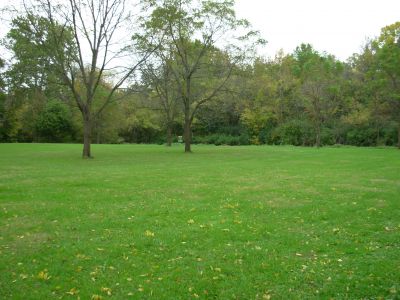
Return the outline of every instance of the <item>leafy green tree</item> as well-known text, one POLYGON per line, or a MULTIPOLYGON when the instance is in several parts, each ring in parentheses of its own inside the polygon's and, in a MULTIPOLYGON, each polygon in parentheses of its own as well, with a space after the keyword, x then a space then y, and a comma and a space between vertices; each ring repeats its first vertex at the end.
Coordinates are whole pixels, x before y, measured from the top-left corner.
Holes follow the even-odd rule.
POLYGON ((162 121, 164 119, 164 115, 160 113, 159 109, 155 109, 152 106, 153 102, 149 100, 147 96, 145 97, 140 94, 131 94, 127 96, 125 100, 119 103, 122 113, 123 111, 122 126, 120 131, 120 135, 123 139, 123 141, 131 143, 158 143, 163 139, 160 137, 162 121))
MULTIPOLYGON (((0 92, 2 93, 6 92, 4 91, 5 85, 4 75, 3 72, 0 72, 0 92)), ((0 71, 4 68, 5 64, 4 61, 0 56, 0 71)))
POLYGON ((150 63, 147 63, 141 68, 143 81, 147 88, 151 89, 151 93, 158 101, 163 118, 163 122, 166 129, 167 134, 166 138, 167 142, 167 146, 172 146, 172 134, 178 111, 178 106, 180 102, 178 88, 173 77, 170 64, 162 64, 157 67, 150 63))
POLYGON ((193 130, 194 136, 199 135, 221 134, 235 136, 239 136, 245 133, 243 127, 240 123, 241 111, 240 103, 231 90, 232 81, 227 85, 227 90, 223 91, 217 96, 216 101, 212 101, 204 104, 198 111, 193 123, 193 130))
MULTIPOLYGON (((4 76, 2 72, 0 72, 0 142, 6 140, 6 131, 7 133, 6 127, 7 119, 6 100, 5 85, 4 76)), ((3 69, 4 65, 4 61, 0 56, 0 71, 3 69)))
POLYGON ((372 42, 372 48, 374 52, 376 61, 375 67, 373 70, 375 76, 381 80, 386 89, 386 100, 390 105, 393 118, 398 124, 398 146, 400 149, 400 21, 383 28, 379 37, 372 42))
POLYGON ((260 135, 262 131, 267 125, 268 121, 274 121, 273 116, 269 110, 268 112, 268 107, 264 106, 262 107, 258 106, 258 107, 252 109, 246 108, 241 116, 241 120, 243 124, 247 127, 251 136, 251 143, 257 145, 261 143, 260 139, 260 135))
MULTIPOLYGON (((6 112, 4 122, 6 129, 5 139, 10 140, 33 141, 37 138, 37 133, 34 125, 36 119, 50 98, 67 100, 69 96, 68 90, 64 86, 60 85, 57 76, 57 70, 52 62, 52 58, 44 49, 45 47, 49 48, 54 46, 48 33, 52 25, 47 19, 39 16, 29 15, 15 17, 11 23, 11 28, 7 34, 4 43, 6 47, 12 55, 9 67, 5 73, 6 81, 7 79, 8 94, 7 99, 3 102, 6 112)), ((73 41, 67 39, 62 43, 65 45, 73 41)))
MULTIPOLYGON (((6 37, 5 44, 7 48, 13 55, 11 65, 6 74, 9 82, 9 90, 15 90, 21 88, 39 91, 49 97, 57 97, 62 90, 57 77, 57 69, 52 60, 52 56, 48 54, 48 49, 56 47, 49 34, 52 26, 51 22, 44 17, 31 15, 19 16, 12 20, 11 24, 11 28, 6 37)), ((64 47, 69 44, 73 43, 72 36, 66 36, 59 47, 64 47)))
POLYGON ((343 71, 343 65, 332 56, 326 55, 321 55, 308 44, 303 44, 296 48, 294 53, 294 57, 297 61, 297 65, 295 71, 301 81, 301 91, 303 96, 305 107, 312 121, 315 133, 315 146, 321 147, 321 137, 324 124, 338 111, 339 104, 342 99, 341 90, 341 74, 343 71))
POLYGON ((373 128, 375 139, 374 145, 384 144, 387 143, 385 136, 382 134, 389 125, 390 117, 390 106, 387 100, 387 94, 386 81, 377 70, 376 65, 377 61, 373 47, 373 42, 369 41, 364 47, 362 53, 353 56, 350 60, 352 70, 351 75, 347 83, 346 92, 347 97, 349 97, 349 101, 347 101, 348 111, 343 118, 344 124, 353 128, 352 131, 363 130, 367 130, 371 133, 370 127, 373 128))
MULTIPOLYGON (((143 49, 151 49, 154 42, 151 37, 161 46, 157 48, 156 54, 162 63, 167 63, 178 88, 180 98, 182 103, 184 118, 184 130, 185 152, 191 152, 192 124, 195 116, 200 107, 205 103, 213 100, 226 84, 231 75, 234 64, 242 61, 244 52, 234 44, 234 38, 231 34, 239 28, 249 28, 249 22, 236 19, 232 1, 226 1, 172 0, 149 0, 142 1, 144 5, 150 12, 150 19, 142 24, 147 32, 141 37, 143 49), (217 43, 226 44, 226 51, 221 51, 216 48, 217 43), (208 80, 204 80, 204 74, 208 75, 208 80)), ((251 31, 236 41, 247 41, 256 36, 256 32, 251 31)))
POLYGON ((297 92, 299 85, 299 81, 293 74, 293 70, 295 62, 292 56, 279 52, 274 59, 267 60, 258 59, 254 64, 250 83, 245 84, 251 87, 252 92, 247 96, 246 107, 242 112, 242 121, 249 130, 254 144, 270 142, 277 143, 284 142, 276 139, 275 129, 283 124, 290 119, 297 119, 301 117, 304 107, 298 97, 297 92))

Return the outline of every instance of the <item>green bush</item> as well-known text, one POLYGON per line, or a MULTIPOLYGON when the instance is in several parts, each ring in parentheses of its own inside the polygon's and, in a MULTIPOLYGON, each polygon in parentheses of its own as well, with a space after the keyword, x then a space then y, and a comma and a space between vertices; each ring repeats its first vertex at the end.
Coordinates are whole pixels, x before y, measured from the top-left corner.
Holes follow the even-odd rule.
POLYGON ((243 135, 237 136, 222 134, 210 134, 212 135, 202 136, 194 136, 193 139, 193 143, 196 144, 213 144, 218 146, 221 145, 228 145, 232 146, 241 145, 247 145, 249 144, 248 137, 247 135, 243 135))
POLYGON ((307 121, 299 120, 291 120, 277 127, 272 133, 270 139, 270 143, 275 144, 286 144, 298 146, 303 145, 307 145, 309 146, 313 144, 314 136, 314 132, 312 127, 307 121))
POLYGON ((353 127, 347 132, 346 137, 346 144, 348 144, 358 146, 374 146, 376 145, 377 137, 377 131, 374 129, 370 127, 353 127))
POLYGON ((332 145, 336 144, 336 138, 332 129, 325 127, 321 129, 321 141, 322 145, 332 145))
POLYGON ((162 144, 166 142, 165 134, 159 128, 147 126, 142 126, 142 124, 135 124, 135 126, 131 126, 130 128, 120 131, 119 135, 124 141, 128 143, 145 144, 162 144))
POLYGON ((39 137, 39 141, 50 142, 67 142, 71 140, 73 135, 74 135, 72 121, 72 117, 69 111, 67 106, 63 103, 59 101, 54 100, 48 102, 36 121, 36 131, 39 137))
POLYGON ((396 124, 395 125, 394 123, 389 125, 383 129, 380 135, 379 144, 381 145, 385 145, 390 146, 397 145, 398 141, 398 130, 396 124))

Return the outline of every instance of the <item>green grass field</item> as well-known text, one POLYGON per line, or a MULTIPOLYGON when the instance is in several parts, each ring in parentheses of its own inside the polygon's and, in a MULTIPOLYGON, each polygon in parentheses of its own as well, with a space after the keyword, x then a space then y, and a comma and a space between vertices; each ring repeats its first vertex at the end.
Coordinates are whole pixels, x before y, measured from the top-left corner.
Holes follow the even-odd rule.
POLYGON ((230 147, 194 146, 194 154, 184 154, 181 146, 174 147, 134 145, 93 145, 94 160, 80 159, 81 145, 33 144, 0 144, 0 299, 144 299, 332 299, 400 299, 400 151, 395 149, 362 148, 230 147))

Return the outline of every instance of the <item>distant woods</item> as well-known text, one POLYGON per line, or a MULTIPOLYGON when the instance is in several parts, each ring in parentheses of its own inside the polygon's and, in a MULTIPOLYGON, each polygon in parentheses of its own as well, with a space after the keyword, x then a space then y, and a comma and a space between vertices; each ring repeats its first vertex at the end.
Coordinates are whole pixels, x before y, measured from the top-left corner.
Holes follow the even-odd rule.
POLYGON ((8 33, 2 43, 12 58, 0 57, 0 142, 84 142, 83 157, 91 157, 90 143, 155 143, 171 145, 181 135, 188 153, 193 142, 221 145, 282 144, 317 146, 341 144, 363 146, 400 145, 400 21, 382 29, 380 36, 370 40, 359 54, 354 55, 345 62, 339 61, 333 55, 318 52, 309 44, 301 44, 290 54, 279 53, 272 59, 257 57, 257 47, 264 47, 265 43, 247 21, 236 19, 232 1, 156 0, 140 1, 141 12, 133 14, 124 0, 104 1, 71 0, 60 2, 37 0, 28 5, 13 19, 8 33), (130 36, 119 44, 121 32, 130 36))

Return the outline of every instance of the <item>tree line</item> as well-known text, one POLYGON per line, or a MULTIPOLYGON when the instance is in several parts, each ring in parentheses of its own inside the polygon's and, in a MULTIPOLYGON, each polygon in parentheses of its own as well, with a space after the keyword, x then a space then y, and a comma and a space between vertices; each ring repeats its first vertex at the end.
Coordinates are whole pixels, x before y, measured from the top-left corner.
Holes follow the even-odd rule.
POLYGON ((9 31, 1 44, 12 54, 12 59, 0 58, 0 142, 83 142, 83 158, 92 157, 90 145, 94 143, 164 143, 170 145, 182 135, 186 152, 191 152, 191 143, 204 143, 220 145, 281 144, 316 146, 341 144, 363 146, 400 145, 400 21, 382 29, 380 36, 370 40, 359 54, 355 54, 343 63, 330 54, 317 52, 310 44, 301 44, 290 54, 278 53, 271 59, 257 57, 257 47, 263 47, 265 42, 246 20, 237 19, 233 7, 235 1, 157 0, 144 0, 133 7, 123 0, 104 1, 74 0, 63 1, 33 0, 24 6, 12 20, 9 31))

